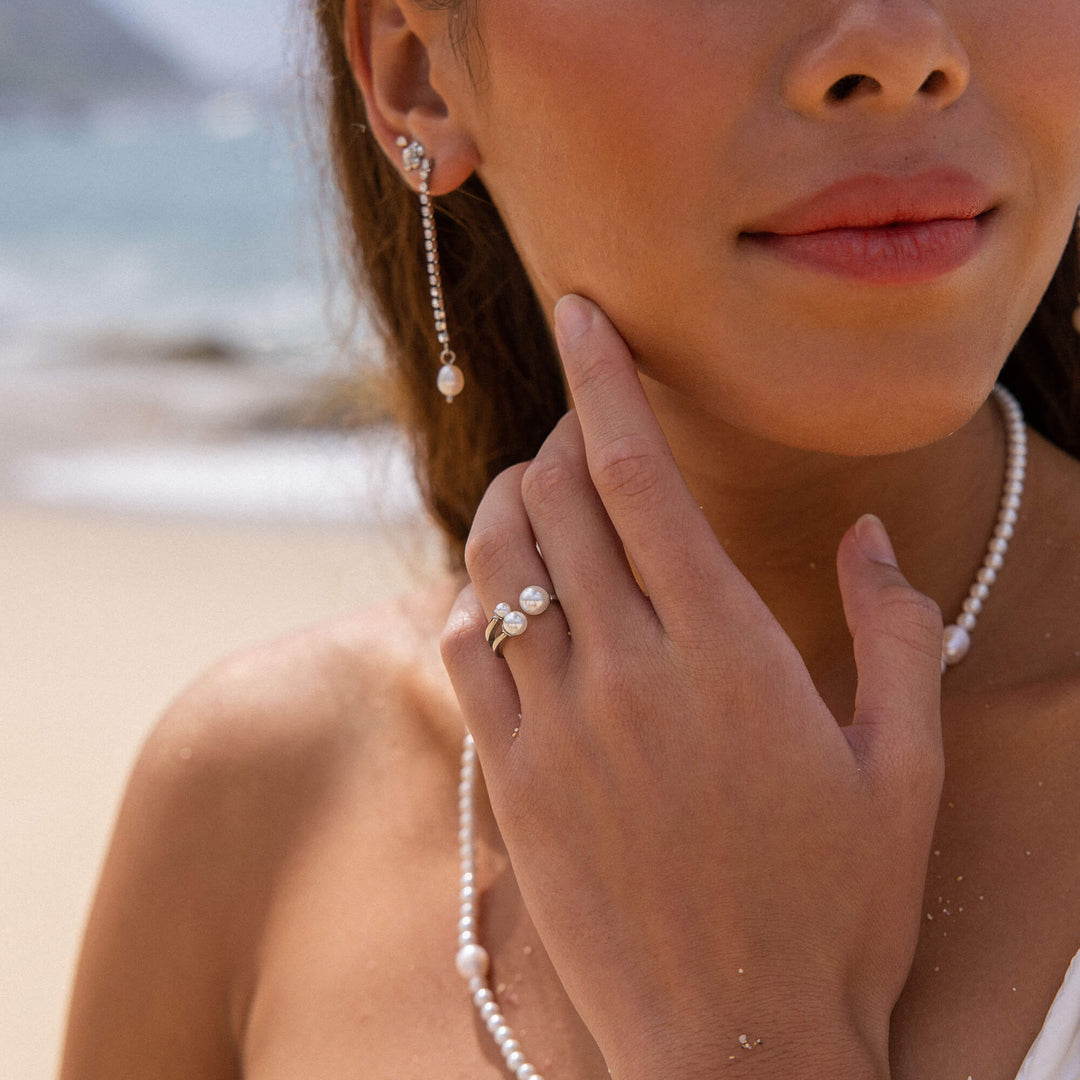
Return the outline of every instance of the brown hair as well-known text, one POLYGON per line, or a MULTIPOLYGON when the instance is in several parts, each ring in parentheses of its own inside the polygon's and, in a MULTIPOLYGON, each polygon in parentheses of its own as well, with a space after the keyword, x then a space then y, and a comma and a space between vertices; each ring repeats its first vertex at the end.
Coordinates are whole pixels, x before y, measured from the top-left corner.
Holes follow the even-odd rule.
MULTIPOLYGON (((494 204, 476 176, 456 191, 437 200, 437 229, 452 343, 466 378, 466 391, 449 406, 434 387, 438 353, 422 251, 422 233, 416 198, 368 131, 364 103, 347 60, 343 20, 345 0, 310 0, 319 26, 323 65, 323 90, 333 174, 344 201, 343 233, 354 287, 369 303, 395 376, 397 411, 413 445, 417 474, 427 506, 447 538, 452 563, 461 565, 465 539, 478 503, 490 481, 506 466, 532 457, 567 407, 558 356, 533 290, 494 204)), ((1076 226, 1046 294, 1008 359, 1000 378, 1018 396, 1030 425, 1072 455, 1080 457, 1080 339, 1071 322, 1080 286, 1080 244, 1076 226)), ((428 6, 449 8, 458 21, 454 39, 466 49, 471 0, 423 0, 428 6)))

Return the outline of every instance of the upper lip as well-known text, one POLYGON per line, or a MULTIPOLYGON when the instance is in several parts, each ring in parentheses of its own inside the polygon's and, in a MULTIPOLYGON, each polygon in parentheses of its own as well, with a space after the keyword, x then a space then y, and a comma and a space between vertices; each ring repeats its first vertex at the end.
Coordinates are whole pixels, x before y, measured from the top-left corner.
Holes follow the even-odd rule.
POLYGON ((756 221, 742 232, 749 234, 799 235, 844 228, 871 228, 900 223, 925 222, 946 219, 974 219, 990 208, 991 198, 985 186, 965 171, 951 167, 939 167, 908 177, 891 176, 879 173, 866 173, 841 180, 809 196, 800 199, 774 214, 756 221))

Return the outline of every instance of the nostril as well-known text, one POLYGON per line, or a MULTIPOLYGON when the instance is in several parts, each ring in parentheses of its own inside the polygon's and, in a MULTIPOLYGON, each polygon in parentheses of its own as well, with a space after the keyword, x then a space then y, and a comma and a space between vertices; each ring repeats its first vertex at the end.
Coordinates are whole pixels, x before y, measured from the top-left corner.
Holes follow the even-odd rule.
POLYGON ((928 94, 936 94, 944 88, 948 81, 948 77, 944 72, 939 69, 934 69, 920 87, 920 92, 928 94))
POLYGON ((852 95, 864 81, 868 81, 868 76, 854 74, 843 77, 835 82, 828 90, 828 97, 835 101, 843 101, 852 95))

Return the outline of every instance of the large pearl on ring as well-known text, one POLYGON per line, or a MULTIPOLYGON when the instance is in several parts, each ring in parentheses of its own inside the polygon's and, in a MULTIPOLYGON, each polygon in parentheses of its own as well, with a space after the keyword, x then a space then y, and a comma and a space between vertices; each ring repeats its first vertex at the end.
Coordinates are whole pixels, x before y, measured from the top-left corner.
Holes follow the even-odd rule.
POLYGON ((551 601, 550 595, 544 588, 537 586, 528 586, 520 592, 519 601, 522 610, 529 615, 537 615, 547 610, 551 601))
POLYGON ((525 632, 528 624, 528 619, 521 611, 511 611, 502 619, 502 630, 509 636, 518 636, 525 632))

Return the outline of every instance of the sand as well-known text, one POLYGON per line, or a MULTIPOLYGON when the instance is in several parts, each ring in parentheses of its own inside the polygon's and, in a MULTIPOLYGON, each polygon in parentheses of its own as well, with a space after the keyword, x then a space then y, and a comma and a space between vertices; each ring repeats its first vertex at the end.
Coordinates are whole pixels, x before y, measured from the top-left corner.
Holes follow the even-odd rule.
POLYGON ((0 635, 0 808, 5 827, 0 835, 0 1057, 5 1075, 33 1080, 55 1076, 70 983, 82 928, 126 776, 142 739, 163 707, 201 670, 221 655, 289 629, 352 610, 437 574, 433 532, 421 524, 396 529, 229 525, 160 521, 0 504, 0 591, 3 619, 0 635))

